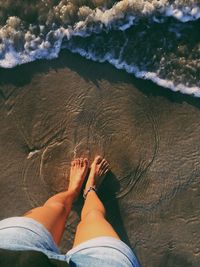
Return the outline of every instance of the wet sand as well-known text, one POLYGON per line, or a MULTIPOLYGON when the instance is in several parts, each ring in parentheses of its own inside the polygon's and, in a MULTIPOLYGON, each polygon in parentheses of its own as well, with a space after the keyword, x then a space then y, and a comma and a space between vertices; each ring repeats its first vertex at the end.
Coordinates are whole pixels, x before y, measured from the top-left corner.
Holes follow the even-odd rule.
MULTIPOLYGON (((36 206, 41 204, 54 193, 65 189, 68 184, 67 178, 72 158, 80 156, 87 156, 91 161, 96 153, 104 155, 110 163, 112 171, 102 185, 100 193, 105 202, 108 209, 108 216, 121 236, 135 251, 143 267, 152 267, 199 266, 200 258, 200 211, 199 207, 200 199, 200 108, 200 100, 161 88, 147 81, 138 80, 124 72, 115 69, 107 64, 100 64, 89 61, 68 52, 62 52, 59 58, 53 61, 40 61, 25 65, 9 70, 0 69, 0 165, 1 171, 0 182, 1 194, 0 219, 10 216, 17 216, 36 206)), ((66 232, 61 246, 63 252, 71 247, 76 226, 79 220, 78 210, 80 205, 76 205, 75 209, 71 214, 66 226, 66 232)))

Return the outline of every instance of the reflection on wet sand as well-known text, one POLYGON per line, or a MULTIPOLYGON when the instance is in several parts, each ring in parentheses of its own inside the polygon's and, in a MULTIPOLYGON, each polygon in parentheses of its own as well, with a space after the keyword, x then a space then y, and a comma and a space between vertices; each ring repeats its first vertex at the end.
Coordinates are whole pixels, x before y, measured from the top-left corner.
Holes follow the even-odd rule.
MULTIPOLYGON (((172 93, 160 88, 152 87, 151 83, 134 80, 130 75, 115 70, 106 64, 102 65, 87 61, 68 53, 63 53, 59 59, 51 62, 40 62, 21 67, 14 70, 0 70, 0 74, 2 78, 1 89, 1 179, 1 189, 3 193, 1 208, 1 218, 22 213, 28 209, 39 205, 54 193, 65 189, 68 185, 69 163, 75 157, 86 156, 92 161, 96 154, 101 154, 107 158, 111 166, 112 172, 102 185, 101 194, 105 200, 110 211, 109 215, 110 219, 117 228, 121 235, 135 250, 143 266, 197 266, 200 259, 199 226, 200 213, 198 209, 199 197, 199 175, 200 165, 199 161, 200 127, 199 123, 200 115, 198 100, 172 93)), ((63 248, 70 248, 78 218, 77 214, 74 210, 66 226, 66 237, 63 242, 63 248)))

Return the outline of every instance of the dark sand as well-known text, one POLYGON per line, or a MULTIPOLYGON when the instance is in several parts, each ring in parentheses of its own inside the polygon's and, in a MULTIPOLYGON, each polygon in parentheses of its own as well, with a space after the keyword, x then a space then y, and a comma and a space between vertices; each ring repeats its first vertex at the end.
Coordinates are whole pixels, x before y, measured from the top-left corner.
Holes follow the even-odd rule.
MULTIPOLYGON (((189 97, 155 86, 150 82, 138 80, 122 71, 118 71, 108 64, 100 64, 88 61, 70 53, 64 51, 56 61, 41 61, 21 66, 11 70, 0 70, 0 128, 0 166, 1 170, 0 183, 1 192, 0 219, 10 216, 21 215, 29 209, 41 204, 54 193, 63 190, 69 182, 64 178, 69 174, 70 162, 74 156, 88 156, 91 161, 96 153, 104 155, 110 163, 112 172, 102 186, 101 194, 107 206, 110 219, 123 239, 130 244, 135 251, 143 267, 199 267, 200 257, 200 132, 200 104, 199 99, 189 97)), ((66 233, 62 245, 62 251, 69 249, 72 244, 74 232, 79 219, 77 208, 72 213, 66 226, 66 233)))

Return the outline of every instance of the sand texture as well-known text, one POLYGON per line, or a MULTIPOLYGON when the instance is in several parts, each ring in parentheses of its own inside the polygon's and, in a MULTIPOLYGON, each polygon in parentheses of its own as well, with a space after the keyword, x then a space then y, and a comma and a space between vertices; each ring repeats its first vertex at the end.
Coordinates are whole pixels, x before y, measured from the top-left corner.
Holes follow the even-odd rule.
MULTIPOLYGON (((50 196, 56 192, 62 191, 67 187, 70 162, 74 157, 87 156, 91 161, 96 154, 104 155, 109 162, 112 171, 102 185, 101 194, 106 204, 109 217, 121 236, 135 251, 143 267, 198 267, 200 260, 200 122, 200 106, 199 99, 185 96, 156 86, 149 82, 137 80, 124 72, 116 70, 107 64, 100 64, 85 60, 71 53, 63 52, 57 60, 51 61, 41 61, 21 66, 11 70, 0 70, 0 165, 1 172, 0 179, 1 200, 0 205, 0 219, 11 216, 21 215, 28 210, 41 204, 50 196)), ((62 244, 63 252, 71 247, 76 226, 79 220, 78 206, 71 214, 66 226, 66 232, 62 244)))

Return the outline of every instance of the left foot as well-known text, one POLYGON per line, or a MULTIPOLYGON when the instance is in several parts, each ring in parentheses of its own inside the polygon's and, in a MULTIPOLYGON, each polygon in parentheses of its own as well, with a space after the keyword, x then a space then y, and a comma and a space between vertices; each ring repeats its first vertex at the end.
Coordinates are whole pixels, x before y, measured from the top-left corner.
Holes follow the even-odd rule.
POLYGON ((92 164, 91 163, 91 168, 90 172, 85 188, 84 192, 88 192, 86 191, 91 187, 95 187, 97 190, 100 184, 103 180, 104 179, 106 174, 109 170, 109 165, 107 161, 108 160, 106 160, 100 156, 96 156, 92 164))
POLYGON ((87 158, 77 158, 71 162, 70 176, 70 180, 68 190, 69 191, 73 193, 75 198, 77 198, 80 193, 81 189, 82 186, 88 170, 88 162, 87 158))

